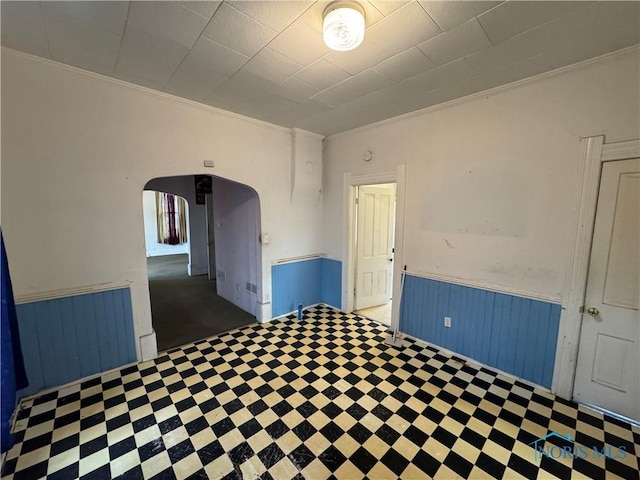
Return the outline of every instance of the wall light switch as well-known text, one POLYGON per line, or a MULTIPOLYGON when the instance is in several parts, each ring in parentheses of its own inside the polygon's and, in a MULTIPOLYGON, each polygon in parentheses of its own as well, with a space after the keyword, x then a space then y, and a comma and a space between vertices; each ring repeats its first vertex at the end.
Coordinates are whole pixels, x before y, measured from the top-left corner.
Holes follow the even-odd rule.
POLYGON ((270 240, 270 238, 269 234, 266 234, 266 233, 262 235, 262 243, 265 244, 269 244, 270 240))
POLYGON ((451 318, 449 317, 444 317, 444 326, 450 328, 451 326, 451 318))

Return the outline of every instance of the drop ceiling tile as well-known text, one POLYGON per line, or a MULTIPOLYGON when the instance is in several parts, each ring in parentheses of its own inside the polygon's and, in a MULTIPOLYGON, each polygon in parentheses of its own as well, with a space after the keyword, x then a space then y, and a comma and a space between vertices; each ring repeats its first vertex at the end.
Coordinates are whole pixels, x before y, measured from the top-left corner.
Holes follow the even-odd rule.
MULTIPOLYGON (((323 14, 329 4, 333 3, 333 1, 320 0, 315 3, 300 16, 300 20, 316 31, 322 34, 323 14)), ((366 28, 368 28, 384 18, 384 15, 369 2, 367 1, 359 1, 358 3, 362 6, 365 12, 365 22, 366 28)))
POLYGON ((264 103, 253 102, 247 103, 244 98, 238 99, 239 103, 224 104, 222 102, 218 105, 213 105, 225 110, 233 112, 255 119, 267 122, 273 125, 277 124, 277 116, 279 112, 287 108, 291 105, 296 105, 291 102, 275 95, 269 97, 265 97, 261 99, 264 103))
POLYGON ((116 66, 116 71, 125 72, 163 84, 169 79, 187 54, 188 50, 185 46, 164 38, 151 35, 128 24, 123 38, 116 66))
POLYGON ((65 16, 78 23, 89 23, 99 28, 107 30, 120 35, 123 34, 129 6, 129 2, 111 1, 56 1, 50 2, 41 2, 50 16, 65 16))
POLYGON ((389 54, 394 55, 431 38, 441 33, 440 29, 420 6, 417 2, 413 2, 397 10, 380 21, 371 27, 366 32, 366 38, 372 41, 389 54))
POLYGON ((454 28, 417 46, 426 56, 436 64, 440 65, 464 56, 492 45, 478 21, 474 18, 457 27, 454 28))
POLYGON ((201 15, 175 2, 169 1, 135 1, 131 3, 127 23, 150 34, 169 39, 186 47, 191 48, 209 21, 209 17, 201 15))
POLYGON ((346 80, 339 85, 350 90, 357 92, 361 95, 366 95, 375 91, 391 85, 391 81, 379 73, 372 69, 368 69, 346 80))
POLYGON ((345 103, 347 103, 362 95, 361 93, 348 89, 341 85, 336 85, 323 91, 312 97, 312 100, 322 103, 330 107, 337 107, 345 103))
POLYGON ((302 65, 308 65, 331 51, 324 43, 322 38, 322 34, 317 32, 301 21, 296 21, 279 34, 269 45, 270 49, 302 65))
POLYGON ((595 46, 601 54, 638 43, 638 32, 640 25, 637 20, 640 13, 640 2, 597 2, 564 15, 556 19, 508 39, 493 47, 470 54, 467 59, 479 73, 484 73, 516 63, 524 59, 555 50, 580 48, 580 42, 595 46))
POLYGON ((303 81, 320 89, 325 89, 350 77, 350 74, 336 66, 323 59, 320 59, 295 74, 295 78, 303 81))
POLYGON ((196 57, 187 57, 180 65, 163 90, 168 93, 198 101, 203 101, 218 87, 222 85, 229 77, 214 70, 211 67, 206 61, 202 61, 196 57))
POLYGON ((339 51, 333 51, 323 58, 332 64, 353 75, 357 74, 367 69, 376 65, 390 56, 387 52, 383 50, 365 36, 364 41, 357 49, 345 52, 339 51))
POLYGON ((197 59, 201 62, 205 62, 209 64, 211 69, 228 76, 232 75, 238 71, 249 59, 249 57, 230 49, 223 45, 217 43, 204 37, 200 37, 195 44, 189 53, 187 59, 193 58, 197 59))
POLYGON ((335 119, 331 123, 329 133, 335 133, 345 131, 360 125, 367 123, 372 123, 387 118, 387 111, 389 107, 389 102, 386 96, 378 91, 354 100, 331 111, 326 113, 335 119))
POLYGON ((535 29, 506 40, 495 46, 478 51, 470 54, 466 57, 478 73, 484 73, 493 69, 501 68, 527 58, 532 57, 541 52, 544 48, 545 41, 539 30, 535 29))
POLYGON ((279 31, 291 24, 295 20, 307 9, 314 3, 311 1, 279 1, 275 2, 271 1, 262 1, 242 0, 240 1, 228 1, 233 7, 266 26, 274 30, 279 31))
POLYGON ((397 0, 370 0, 370 3, 379 11, 384 15, 388 15, 392 13, 399 8, 400 8, 409 3, 409 1, 397 0))
POLYGON ((49 58, 49 53, 43 18, 39 2, 8 2, 4 1, 0 3, 0 12, 2 45, 11 48, 47 58, 49 58))
POLYGON ((462 59, 458 59, 447 64, 428 71, 423 74, 423 78, 430 89, 437 88, 448 85, 457 83, 477 75, 475 71, 467 61, 463 57, 462 59))
POLYGON ((359 126, 381 120, 388 117, 388 112, 393 107, 386 95, 379 92, 375 92, 363 97, 352 101, 332 110, 309 117, 300 121, 298 125, 300 128, 326 135, 342 132, 355 128, 359 126))
MULTIPOLYGON (((502 85, 507 84, 551 70, 557 67, 549 58, 545 58, 546 55, 540 54, 502 68, 493 70, 469 79, 459 83, 446 89, 454 94, 456 98, 483 91, 502 85)), ((551 54, 555 57, 556 53, 551 54)))
POLYGON ((382 62, 375 67, 375 70, 379 72, 388 78, 396 82, 399 82, 434 67, 436 65, 430 60, 419 50, 415 46, 382 62))
POLYGON ((225 88, 230 89, 242 90, 269 93, 273 91, 277 84, 243 69, 233 75, 229 84, 233 85, 225 85, 225 88))
POLYGON ((77 21, 75 17, 64 15, 55 5, 43 4, 43 12, 49 40, 49 47, 52 59, 88 70, 104 74, 112 74, 115 65, 122 37, 113 31, 97 27, 90 23, 77 21))
POLYGON ((202 35, 210 39, 248 56, 253 56, 276 36, 276 32, 244 14, 224 2, 215 13, 209 24, 204 31, 202 35))
POLYGON ((183 6, 193 11, 209 18, 213 15, 219 6, 223 2, 219 1, 179 1, 178 3, 183 6))
POLYGON ((296 104, 281 111, 274 117, 277 124, 289 127, 299 126, 302 120, 308 118, 318 115, 331 109, 331 107, 316 101, 310 100, 303 103, 296 104))
POLYGON ((319 89, 293 77, 291 77, 275 88, 274 88, 273 92, 282 97, 297 103, 301 103, 318 93, 319 89))
POLYGON ((542 24, 557 17, 588 5, 589 2, 581 1, 508 1, 480 15, 478 19, 492 42, 496 44, 525 31, 542 24))
POLYGON ((594 3, 542 25, 519 36, 527 36, 531 33, 536 35, 541 52, 545 53, 557 51, 569 56, 575 51, 577 59, 586 55, 586 58, 596 56, 640 43, 640 2, 605 2, 594 3))
POLYGON ((383 91, 386 97, 390 99, 391 106, 388 107, 390 117, 400 115, 412 111, 418 110, 424 106, 421 99, 424 94, 423 90, 418 90, 414 88, 410 89, 406 87, 405 82, 401 83, 392 85, 383 91))
POLYGON ((267 48, 265 48, 247 62, 244 66, 242 70, 249 72, 264 78, 274 83, 280 83, 287 79, 302 68, 302 66, 290 60, 267 48))
POLYGON ((205 103, 226 108, 232 111, 268 121, 269 115, 292 107, 295 103, 281 97, 270 91, 269 87, 260 83, 260 79, 252 78, 250 74, 240 72, 214 91, 205 101, 205 103))
POLYGON ((426 11, 442 30, 446 31, 460 25, 468 20, 481 14, 502 3, 501 1, 469 1, 465 0, 455 1, 439 1, 419 0, 419 2, 426 11))
POLYGON ((296 124, 296 127, 323 135, 330 135, 334 133, 343 132, 350 129, 352 123, 350 119, 346 119, 342 111, 337 111, 337 109, 332 109, 303 119, 296 124))
POLYGON ((462 58, 436 68, 427 71, 397 84, 401 89, 406 89, 409 94, 421 94, 424 92, 460 82, 478 75, 464 58, 462 58))

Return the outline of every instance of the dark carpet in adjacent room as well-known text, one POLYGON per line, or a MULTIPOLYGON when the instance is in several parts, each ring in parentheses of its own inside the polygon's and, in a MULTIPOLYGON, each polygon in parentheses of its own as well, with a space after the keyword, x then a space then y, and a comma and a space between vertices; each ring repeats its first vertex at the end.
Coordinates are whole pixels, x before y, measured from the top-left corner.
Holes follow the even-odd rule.
POLYGON ((256 318, 216 294, 216 281, 207 279, 207 275, 189 276, 187 272, 188 256, 185 254, 175 255, 152 257, 147 259, 153 326, 156 332, 158 344, 158 350, 162 351, 256 322, 256 318))

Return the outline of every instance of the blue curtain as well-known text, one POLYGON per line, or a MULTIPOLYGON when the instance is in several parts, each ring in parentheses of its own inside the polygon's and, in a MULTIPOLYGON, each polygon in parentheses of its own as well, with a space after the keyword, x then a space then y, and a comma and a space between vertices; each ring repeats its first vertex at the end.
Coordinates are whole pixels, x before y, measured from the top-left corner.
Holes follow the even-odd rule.
POLYGON ((1 389, 0 405, 1 415, 1 431, 0 448, 3 453, 13 447, 13 439, 10 433, 10 419, 15 408, 17 390, 24 388, 28 385, 20 343, 16 311, 10 277, 4 242, 0 230, 1 258, 1 279, 0 283, 1 291, 0 359, 1 389))

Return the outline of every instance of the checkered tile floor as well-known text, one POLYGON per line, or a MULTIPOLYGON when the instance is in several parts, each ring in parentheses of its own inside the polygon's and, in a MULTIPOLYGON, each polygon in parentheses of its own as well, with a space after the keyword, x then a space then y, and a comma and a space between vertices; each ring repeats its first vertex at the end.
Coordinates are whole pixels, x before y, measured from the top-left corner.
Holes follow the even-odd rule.
POLYGON ((23 402, 15 425, 17 445, 7 454, 2 479, 186 479, 298 479, 545 478, 638 479, 640 431, 624 423, 446 355, 437 350, 405 339, 401 349, 384 344, 385 329, 369 320, 320 307, 308 310, 302 323, 291 319, 247 327, 170 351, 154 360, 23 402), (554 435, 540 444, 548 454, 535 453, 532 443, 552 432, 571 438, 575 445, 554 435), (584 445, 574 459, 560 453, 584 445))

